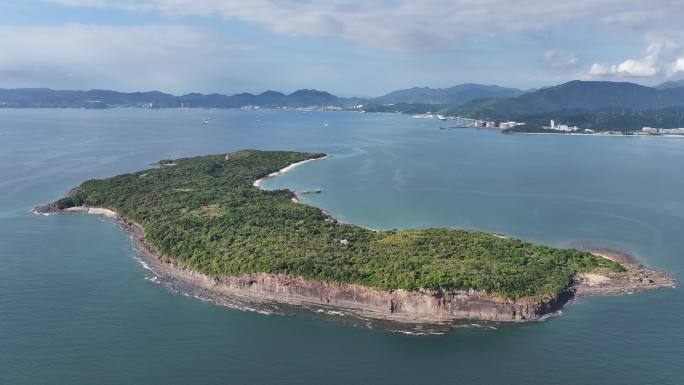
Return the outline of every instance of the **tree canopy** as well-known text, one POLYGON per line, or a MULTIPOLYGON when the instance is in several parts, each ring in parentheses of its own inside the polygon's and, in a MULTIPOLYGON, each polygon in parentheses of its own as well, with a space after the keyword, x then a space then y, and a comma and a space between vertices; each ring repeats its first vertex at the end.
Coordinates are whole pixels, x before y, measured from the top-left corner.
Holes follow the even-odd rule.
POLYGON ((446 229, 375 231, 335 221, 318 208, 292 202, 293 193, 288 190, 265 191, 252 186, 253 181, 296 162, 323 156, 315 153, 245 150, 232 153, 179 159, 166 166, 83 183, 67 197, 55 202, 61 208, 77 206, 106 207, 142 225, 148 242, 163 254, 211 276, 238 275, 255 272, 278 273, 339 283, 356 283, 383 290, 402 289, 410 290, 429 289, 460 290, 474 289, 513 299, 524 297, 537 298, 554 296, 567 287, 576 273, 603 267, 620 271, 621 266, 611 261, 575 249, 559 249, 480 232, 446 229))

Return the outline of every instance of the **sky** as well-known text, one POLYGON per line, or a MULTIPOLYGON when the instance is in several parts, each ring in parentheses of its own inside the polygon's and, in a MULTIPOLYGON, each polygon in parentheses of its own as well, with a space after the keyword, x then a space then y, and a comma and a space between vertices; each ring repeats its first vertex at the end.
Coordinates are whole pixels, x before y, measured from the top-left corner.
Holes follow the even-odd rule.
POLYGON ((212 93, 262 92, 269 89, 289 92, 304 88, 322 89, 341 96, 378 96, 396 89, 418 86, 447 87, 462 83, 483 83, 527 89, 559 84, 572 79, 626 81, 649 85, 684 78, 684 30, 681 26, 684 4, 681 0, 575 0, 571 1, 507 0, 125 0, 0 0, 0 88, 43 87, 62 89, 111 89, 123 91, 156 90, 177 94, 193 92, 212 93))

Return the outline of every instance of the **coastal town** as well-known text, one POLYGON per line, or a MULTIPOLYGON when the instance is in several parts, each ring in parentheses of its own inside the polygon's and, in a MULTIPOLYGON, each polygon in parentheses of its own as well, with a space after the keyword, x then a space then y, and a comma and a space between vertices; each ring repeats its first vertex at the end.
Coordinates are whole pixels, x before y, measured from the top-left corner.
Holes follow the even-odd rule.
POLYGON ((417 114, 412 116, 413 118, 420 119, 437 119, 441 121, 449 121, 454 123, 442 128, 487 128, 508 129, 519 126, 525 125, 525 123, 510 121, 500 121, 476 119, 468 118, 460 116, 452 116, 440 114, 434 114, 429 112, 424 114, 417 114))
POLYGON ((611 130, 598 130, 587 128, 582 128, 575 125, 563 124, 551 118, 548 125, 544 125, 536 128, 532 126, 520 131, 521 126, 528 126, 528 123, 508 120, 494 120, 476 119, 459 116, 453 116, 428 112, 428 113, 411 115, 416 119, 434 119, 445 122, 450 122, 440 126, 440 129, 471 128, 475 128, 498 129, 504 132, 529 133, 565 134, 588 135, 596 134, 607 135, 626 135, 649 136, 684 136, 684 128, 666 128, 644 127, 640 130, 632 131, 625 131, 617 129, 611 130))
POLYGON ((643 127, 639 134, 644 135, 684 135, 684 128, 659 128, 647 127, 643 127))
MULTIPOLYGON (((633 132, 632 135, 659 135, 663 136, 670 135, 684 135, 684 128, 664 128, 644 127, 639 131, 633 132)), ((543 126, 543 129, 553 131, 558 131, 566 133, 578 133, 593 134, 598 132, 592 129, 582 129, 576 126, 569 126, 565 124, 556 124, 555 120, 550 120, 550 126, 543 126)), ((620 131, 609 131, 606 133, 617 134, 624 134, 620 131)))

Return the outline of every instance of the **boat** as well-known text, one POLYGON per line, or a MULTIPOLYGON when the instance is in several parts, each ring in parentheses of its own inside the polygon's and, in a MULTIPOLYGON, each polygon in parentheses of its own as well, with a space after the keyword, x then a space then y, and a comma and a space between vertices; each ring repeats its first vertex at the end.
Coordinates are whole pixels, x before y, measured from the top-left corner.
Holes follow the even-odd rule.
POLYGON ((307 195, 310 194, 319 194, 323 191, 319 188, 316 188, 312 190, 303 191, 298 194, 301 194, 307 195))

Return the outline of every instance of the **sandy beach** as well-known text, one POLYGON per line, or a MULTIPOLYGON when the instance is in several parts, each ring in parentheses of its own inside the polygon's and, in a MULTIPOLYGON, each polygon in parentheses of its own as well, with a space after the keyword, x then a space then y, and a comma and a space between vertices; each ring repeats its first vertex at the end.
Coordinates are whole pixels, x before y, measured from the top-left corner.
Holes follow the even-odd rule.
POLYGON ((73 207, 62 210, 65 212, 83 213, 88 214, 101 215, 107 218, 115 219, 119 217, 117 213, 111 210, 105 208, 93 207, 73 207))
POLYGON ((260 188, 263 181, 270 178, 283 174, 303 164, 314 161, 326 159, 330 157, 328 155, 319 158, 309 159, 291 164, 275 172, 271 173, 264 177, 258 179, 254 181, 252 185, 255 187, 260 188))

